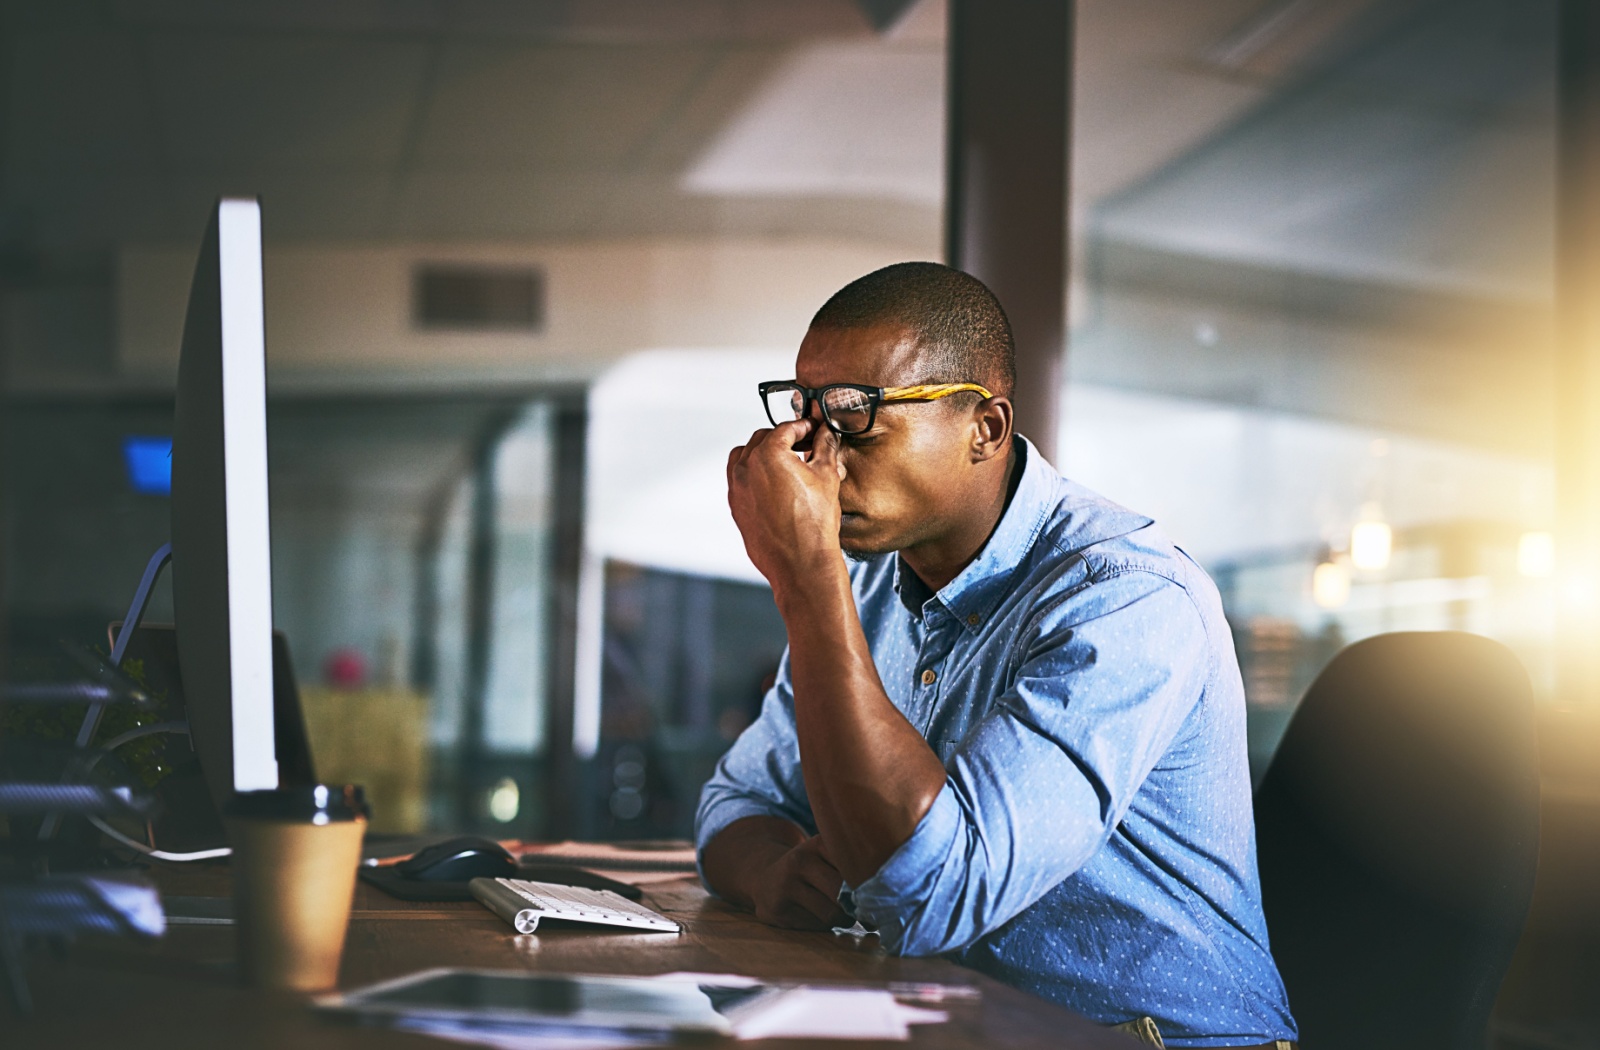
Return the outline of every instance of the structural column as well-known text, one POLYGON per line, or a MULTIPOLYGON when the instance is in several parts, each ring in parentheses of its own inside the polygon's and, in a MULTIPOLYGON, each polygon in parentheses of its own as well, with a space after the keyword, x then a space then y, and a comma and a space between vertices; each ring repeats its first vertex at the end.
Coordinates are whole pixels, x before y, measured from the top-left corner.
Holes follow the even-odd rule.
POLYGON ((499 503, 494 469, 503 440, 519 418, 519 410, 510 409, 492 415, 473 446, 466 591, 465 686, 455 764, 456 819, 460 828, 471 828, 482 824, 483 764, 487 751, 484 737, 492 655, 499 503))
POLYGON ((1073 7, 1071 0, 950 0, 947 130, 946 254, 949 264, 975 275, 994 291, 1009 315, 1017 345, 1016 428, 1054 460, 1065 359, 1073 7))
POLYGON ((1561 0, 1559 32, 1556 253, 1557 335, 1556 390, 1556 443, 1558 590, 1558 694, 1563 705, 1591 705, 1600 699, 1600 0, 1561 0))
POLYGON ((573 746, 576 685, 578 678, 580 593, 582 578, 588 419, 587 400, 581 392, 556 399, 554 407, 552 460, 554 469, 552 530, 549 567, 550 577, 548 618, 551 646, 547 684, 547 734, 548 767, 545 783, 545 826, 541 833, 554 840, 577 836, 582 825, 579 808, 589 803, 579 790, 580 769, 573 746))

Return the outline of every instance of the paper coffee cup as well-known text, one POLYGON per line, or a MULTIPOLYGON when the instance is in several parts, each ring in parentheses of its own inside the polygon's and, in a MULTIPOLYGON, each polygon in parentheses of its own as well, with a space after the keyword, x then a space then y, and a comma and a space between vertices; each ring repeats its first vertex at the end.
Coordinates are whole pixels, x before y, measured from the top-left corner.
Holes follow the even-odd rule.
POLYGON ((350 915, 368 809, 359 786, 319 786, 237 793, 228 808, 225 823, 231 846, 238 959, 241 976, 252 986, 310 992, 335 987, 350 915))

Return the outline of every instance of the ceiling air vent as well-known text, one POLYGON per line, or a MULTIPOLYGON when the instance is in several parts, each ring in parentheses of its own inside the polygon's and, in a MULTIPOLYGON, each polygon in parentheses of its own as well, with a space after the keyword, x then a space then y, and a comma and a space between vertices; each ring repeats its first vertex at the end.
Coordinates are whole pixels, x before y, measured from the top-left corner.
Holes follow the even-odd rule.
POLYGON ((416 269, 414 290, 414 316, 417 326, 425 329, 486 330, 536 332, 543 328, 545 310, 543 273, 539 269, 425 264, 416 269))

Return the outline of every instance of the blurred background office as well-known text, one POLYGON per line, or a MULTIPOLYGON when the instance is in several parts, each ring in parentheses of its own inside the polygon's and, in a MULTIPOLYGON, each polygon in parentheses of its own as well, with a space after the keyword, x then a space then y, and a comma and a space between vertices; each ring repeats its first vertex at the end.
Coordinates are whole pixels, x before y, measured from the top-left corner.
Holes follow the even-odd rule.
MULTIPOLYGON (((313 749, 324 777, 367 783, 380 830, 636 839, 687 835, 700 782, 756 710, 784 643, 782 624, 727 515, 721 470, 727 449, 764 423, 754 384, 787 376, 810 314, 840 285, 882 264, 944 253, 947 11, 942 0, 209 3, 196 0, 6 3, 0 55, 0 239, 4 618, 11 658, 63 637, 100 641, 169 528, 164 462, 187 284, 212 199, 259 193, 265 228, 275 613, 296 661, 313 749)), ((1219 582, 1246 678, 1252 766, 1259 776, 1306 685, 1344 644, 1388 630, 1461 628, 1505 641, 1527 666, 1556 738, 1581 741, 1585 718, 1558 689, 1555 282, 1556 3, 1542 0, 1078 0, 1072 64, 1069 331, 1053 446, 1062 472, 1156 518, 1219 582)), ((171 618, 164 584, 151 619, 171 618)))

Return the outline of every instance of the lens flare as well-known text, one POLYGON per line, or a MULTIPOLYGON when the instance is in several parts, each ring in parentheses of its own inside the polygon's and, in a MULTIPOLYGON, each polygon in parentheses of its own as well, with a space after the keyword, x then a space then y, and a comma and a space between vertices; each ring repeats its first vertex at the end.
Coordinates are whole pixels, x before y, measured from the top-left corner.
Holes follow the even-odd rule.
POLYGON ((1392 553, 1393 536, 1391 527, 1384 521, 1361 521, 1352 528, 1350 544, 1350 559, 1355 568, 1365 571, 1381 571, 1388 567, 1392 553))
POLYGON ((488 800, 488 808, 490 816, 499 823, 509 823, 516 819, 520 810, 520 791, 517 783, 513 778, 505 777, 498 781, 491 791, 488 800))
POLYGON ((1331 609, 1342 607, 1349 599, 1351 587, 1351 579, 1348 567, 1337 561, 1328 561, 1317 565, 1314 570, 1312 580, 1312 595, 1315 602, 1320 608, 1331 609))
POLYGON ((1554 537, 1550 532, 1540 531, 1530 531, 1522 534, 1519 539, 1517 553, 1517 567, 1520 575, 1532 578, 1548 578, 1554 574, 1555 566, 1555 552, 1554 537))

